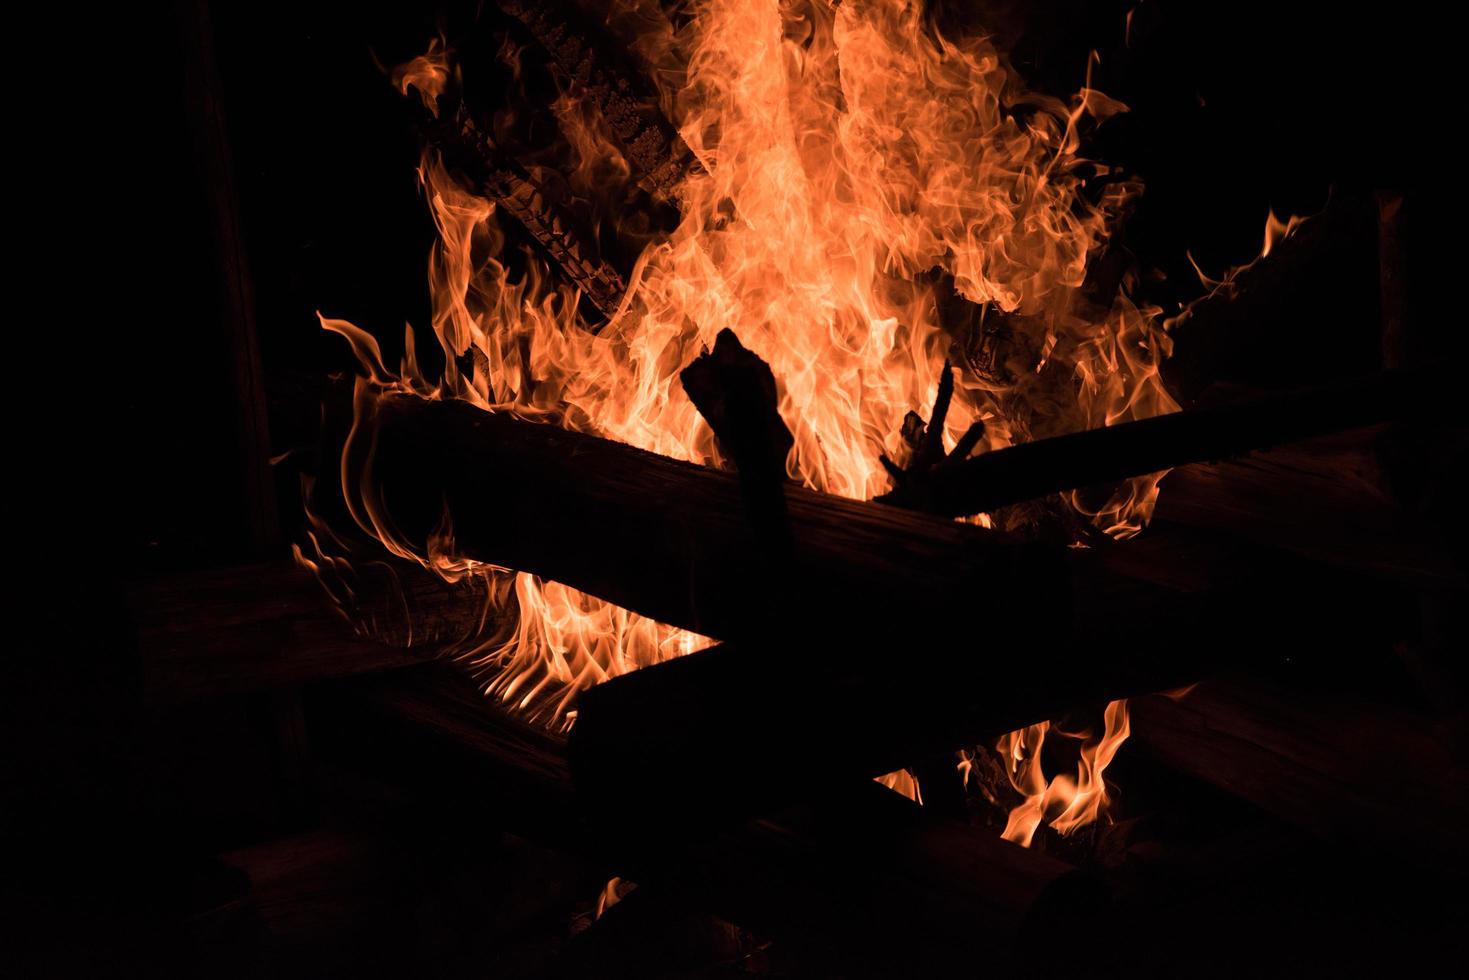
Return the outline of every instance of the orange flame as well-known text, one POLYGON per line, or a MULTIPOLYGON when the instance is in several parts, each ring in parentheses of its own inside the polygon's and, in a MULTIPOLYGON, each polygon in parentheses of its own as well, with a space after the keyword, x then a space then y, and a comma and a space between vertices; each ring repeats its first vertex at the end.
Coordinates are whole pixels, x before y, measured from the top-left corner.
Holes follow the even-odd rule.
MULTIPOLYGON (((372 338, 343 321, 321 321, 348 339, 366 370, 359 398, 395 388, 464 400, 704 464, 717 461, 713 435, 677 383, 677 373, 724 327, 770 364, 779 382, 779 410, 796 438, 786 464, 789 477, 815 489, 865 500, 889 488, 879 455, 901 458, 904 417, 932 410, 938 373, 954 341, 942 325, 930 273, 941 270, 961 297, 1011 325, 1002 379, 961 375, 943 435, 947 448, 978 418, 986 422, 981 450, 1176 410, 1157 374, 1168 345, 1155 310, 1137 306, 1124 294, 1087 296, 1085 275, 1138 185, 1096 180, 1108 170, 1079 155, 1086 130, 1125 108, 1088 85, 1070 101, 1026 91, 989 39, 942 37, 915 0, 830 4, 821 0, 696 0, 688 24, 649 43, 648 58, 688 57, 660 98, 698 162, 677 190, 682 222, 641 252, 619 309, 596 335, 579 326, 576 292, 535 261, 519 276, 502 261, 503 238, 495 203, 457 184, 435 152, 426 152, 419 172, 439 235, 429 262, 433 329, 449 359, 442 384, 427 383, 409 355, 398 374, 388 371, 372 338)), ((512 576, 517 620, 505 637, 472 655, 494 693, 545 719, 566 723, 574 694, 613 675, 695 650, 707 641, 555 584, 454 557, 449 528, 425 556, 392 539, 346 456, 341 476, 354 520, 395 552, 448 575, 512 576)), ((1044 724, 1007 736, 1035 820, 1014 818, 1007 836, 1028 841, 1044 813, 1064 832, 1094 817, 1105 798, 1101 774, 1126 733, 1125 705, 1108 708, 1106 735, 1089 750, 1076 780, 1046 785, 1037 760, 1044 724)), ((572 194, 595 200, 599 183, 627 174, 628 164, 571 79, 552 109, 575 156, 564 178, 572 194)), ((1069 501, 1104 532, 1125 537, 1145 525, 1157 494, 1157 475, 1129 481, 1106 502, 1069 501)), ((392 75, 401 91, 413 87, 433 113, 452 69, 447 45, 440 40, 392 75)), ((918 797, 912 776, 896 772, 886 783, 918 797)))
POLYGON ((410 88, 416 89, 426 109, 437 118, 439 110, 438 100, 446 88, 450 73, 450 54, 446 40, 442 36, 433 39, 427 52, 394 69, 391 75, 392 84, 406 97, 410 88))
POLYGON ((1009 761, 1008 773, 1012 784, 1026 799, 1011 811, 1003 837, 1028 847, 1043 820, 1064 836, 1096 820, 1107 801, 1107 788, 1102 775, 1131 730, 1126 700, 1118 700, 1108 705, 1104 713, 1104 732, 1099 739, 1088 738, 1081 750, 1076 779, 1061 775, 1047 783, 1040 766, 1040 753, 1049 725, 1043 722, 1004 736, 997 745, 1001 757, 1009 761))

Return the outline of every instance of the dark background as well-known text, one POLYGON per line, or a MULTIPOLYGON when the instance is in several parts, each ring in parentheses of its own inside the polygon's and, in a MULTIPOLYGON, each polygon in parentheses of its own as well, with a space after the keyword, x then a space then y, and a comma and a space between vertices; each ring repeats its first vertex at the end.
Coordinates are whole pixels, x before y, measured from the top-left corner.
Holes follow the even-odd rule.
MULTIPOLYGON (((138 681, 129 657, 125 586, 142 574, 282 556, 299 523, 296 461, 310 454, 324 377, 351 369, 344 345, 319 330, 314 313, 349 319, 379 335, 392 355, 404 322, 428 326, 425 267, 432 231, 416 182, 412 108, 388 86, 383 69, 420 52, 438 23, 464 24, 474 7, 319 2, 211 4, 215 57, 264 371, 272 454, 293 454, 272 473, 280 508, 278 534, 252 529, 241 458, 218 246, 210 227, 212 172, 202 156, 183 81, 197 37, 181 27, 195 7, 50 12, 15 29, 26 62, 12 73, 14 200, 36 223, 12 234, 21 253, 13 292, 34 309, 13 320, 10 476, 13 648, 6 654, 3 802, 9 936, 74 938, 85 973, 128 972, 129 957, 169 941, 149 926, 212 885, 196 859, 289 826, 289 807, 237 791, 255 764, 249 706, 211 706, 191 746, 167 746, 133 701, 138 681)), ((1173 304, 1198 292, 1184 251, 1213 273, 1256 255, 1266 214, 1313 213, 1336 191, 1405 190, 1411 203, 1410 277, 1417 316, 1443 319, 1457 344, 1456 247, 1429 247, 1455 228, 1463 167, 1453 143, 1461 124, 1452 89, 1436 78, 1453 31, 1428 5, 1391 4, 1370 17, 1338 4, 1284 4, 1245 0, 1145 0, 1136 6, 1130 47, 1122 42, 1127 2, 997 4, 993 22, 1035 87, 1066 93, 1080 84, 1088 49, 1103 53, 1096 86, 1133 107, 1100 135, 1095 155, 1135 171, 1148 187, 1128 240, 1143 262, 1167 274, 1153 299, 1173 304)), ((946 3, 945 18, 968 19, 966 5, 946 3)))

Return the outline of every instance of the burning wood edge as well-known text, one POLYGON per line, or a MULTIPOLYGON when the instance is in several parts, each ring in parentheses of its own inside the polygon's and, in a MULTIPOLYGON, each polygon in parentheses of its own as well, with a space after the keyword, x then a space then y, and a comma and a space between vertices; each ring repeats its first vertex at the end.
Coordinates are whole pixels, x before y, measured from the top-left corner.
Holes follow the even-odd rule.
POLYGON ((669 818, 658 820, 643 834, 627 836, 611 825, 579 819, 563 740, 506 713, 445 664, 343 682, 324 692, 336 723, 316 741, 327 756, 407 789, 418 808, 443 807, 445 819, 461 821, 481 813, 515 834, 605 861, 606 870, 777 940, 828 940, 838 947, 899 962, 961 963, 966 957, 1003 957, 1006 946, 1074 936, 1096 918, 1106 896, 1099 883, 1054 858, 1018 847, 983 830, 940 819, 872 782, 814 794, 808 802, 696 841, 669 831, 669 818))
POLYGON ((1354 844, 1437 871, 1458 874, 1469 864, 1469 843, 1462 830, 1469 825, 1469 771, 1453 758, 1429 719, 1405 711, 1331 695, 1282 691, 1261 681, 1229 676, 1200 684, 1182 698, 1158 695, 1133 700, 1134 737, 1156 760, 1246 800, 1286 822, 1329 840, 1354 844))

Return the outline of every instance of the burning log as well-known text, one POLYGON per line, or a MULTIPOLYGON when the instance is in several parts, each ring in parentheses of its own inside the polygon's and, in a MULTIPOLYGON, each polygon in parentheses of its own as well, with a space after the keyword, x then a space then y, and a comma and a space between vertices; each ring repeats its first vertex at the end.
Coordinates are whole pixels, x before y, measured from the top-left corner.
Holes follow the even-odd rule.
MULTIPOLYGON (((552 426, 529 423, 460 403, 391 396, 379 401, 361 429, 375 432, 375 449, 363 486, 380 488, 379 513, 421 548, 449 509, 456 549, 464 555, 544 576, 667 623, 723 639, 747 632, 749 589, 770 572, 768 553, 757 537, 735 476, 552 426)), ((1023 543, 981 529, 878 504, 848 500, 788 485, 783 488, 793 543, 789 571, 817 631, 863 634, 869 651, 880 634, 896 640, 946 625, 955 609, 1034 610, 1067 589, 1063 555, 1048 547, 1023 543)))
POLYGON ((1279 447, 1238 460, 1188 466, 1172 471, 1161 483, 1157 507, 1147 535, 1168 537, 1181 528, 1201 529, 1268 548, 1282 549, 1320 563, 1389 581, 1456 590, 1465 588, 1465 574, 1455 566, 1443 535, 1409 513, 1396 499, 1378 455, 1388 432, 1375 428, 1279 447))
POLYGON ((1450 388, 1443 372, 1388 371, 1359 380, 1262 396, 1225 406, 1181 412, 1025 444, 935 466, 924 480, 912 479, 881 499, 956 518, 1066 490, 1109 482, 1192 463, 1219 459, 1302 439, 1419 415, 1462 412, 1446 395, 1450 388))
MULTIPOLYGON (((720 638, 735 638, 745 620, 746 582, 766 570, 735 477, 597 438, 482 411, 465 404, 389 395, 371 408, 376 452, 364 485, 381 487, 381 510, 400 532, 421 543, 439 526, 447 505, 457 548, 465 555, 544 576, 668 623, 720 638)), ((818 630, 885 631, 893 641, 914 633, 885 623, 941 624, 957 607, 985 609, 1040 612, 1036 595, 1063 590, 1070 574, 1055 550, 931 517, 787 486, 784 492, 794 540, 792 571, 812 612, 827 617, 818 630)), ((935 468, 925 492, 938 513, 965 514, 1044 494, 1410 414, 1444 400, 1432 376, 1390 371, 1364 381, 1278 395, 1230 407, 1183 413, 1028 444, 935 468)))
MULTIPOLYGON (((1286 625, 1283 644, 1261 643, 1253 625, 1229 625, 1224 606, 1239 619, 1240 600, 1213 602, 1140 589, 1133 604, 1116 596, 1076 614, 1077 621, 1104 623, 1088 630, 1075 628, 1061 598, 1050 619, 1027 616, 1014 622, 987 618, 971 638, 957 628, 938 652, 918 641, 890 647, 885 658, 864 657, 833 641, 808 648, 772 639, 760 649, 722 645, 613 679, 581 694, 569 748, 579 793, 601 820, 633 836, 657 814, 651 825, 693 835, 771 806, 883 774, 1081 707, 1146 692, 1210 673, 1217 664, 1269 657, 1300 641, 1299 630, 1286 625), (1200 621, 1211 625, 1209 634, 1184 645, 1177 638, 1200 621), (718 778, 686 779, 677 774, 708 771, 713 766, 718 778), (1129 617, 1140 621, 1133 629, 1121 625, 1129 617)), ((1255 609, 1263 617, 1286 611, 1255 609)))
POLYGON ((1244 799, 1288 823, 1325 838, 1357 844, 1438 870, 1466 867, 1469 849, 1462 829, 1469 824, 1469 773, 1455 760, 1429 720, 1403 710, 1343 696, 1282 691, 1260 682, 1232 678, 1202 683, 1181 697, 1158 695, 1133 700, 1133 736, 1157 760, 1244 799))

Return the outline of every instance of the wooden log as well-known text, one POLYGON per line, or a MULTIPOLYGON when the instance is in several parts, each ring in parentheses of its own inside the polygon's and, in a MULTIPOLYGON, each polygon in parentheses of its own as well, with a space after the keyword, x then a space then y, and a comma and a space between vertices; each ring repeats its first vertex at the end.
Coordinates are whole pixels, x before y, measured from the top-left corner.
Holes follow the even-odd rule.
POLYGON ((580 695, 570 748, 577 789, 596 819, 632 836, 644 825, 694 836, 819 789, 827 790, 903 768, 912 762, 979 743, 1031 723, 1081 708, 1206 676, 1222 664, 1273 662, 1334 629, 1319 629, 1323 607, 1341 597, 1315 594, 1304 583, 1291 594, 1277 582, 1248 593, 1189 595, 1139 586, 1131 598, 1116 589, 1080 600, 1072 623, 1053 617, 969 621, 972 636, 953 635, 948 649, 934 651, 921 641, 889 647, 878 661, 849 653, 847 638, 825 643, 767 641, 762 647, 726 644, 612 679, 580 695), (719 778, 690 777, 713 767, 719 778))
POLYGON ((317 713, 334 719, 321 750, 330 759, 403 787, 423 814, 442 811, 445 821, 485 820, 525 837, 601 860, 608 874, 619 875, 774 939, 878 958, 885 964, 918 963, 933 967, 1000 956, 1039 937, 1058 939, 1091 920, 1104 897, 1096 883, 1054 858, 1010 844, 984 831, 933 818, 919 806, 871 782, 810 796, 812 800, 713 837, 689 838, 660 819, 634 835, 588 816, 573 800, 563 740, 512 717, 446 664, 343 682, 317 695, 317 713))
MULTIPOLYGON (((357 436, 374 450, 361 484, 375 494, 364 505, 421 548, 448 508, 459 553, 555 580, 670 624, 721 638, 748 632, 746 602, 751 584, 770 571, 767 553, 755 534, 736 476, 582 434, 482 411, 466 404, 391 395, 370 404, 357 436)), ((1062 552, 965 525, 874 503, 848 500, 787 485, 784 490, 793 544, 789 573, 800 589, 790 605, 810 610, 812 632, 866 636, 860 646, 871 652, 883 638, 951 631, 953 610, 966 607, 973 615, 1064 607, 1068 577, 1062 552)))
POLYGON ((406 665, 448 653, 481 637, 488 626, 483 617, 486 597, 471 585, 451 586, 419 568, 366 562, 357 574, 355 604, 350 612, 334 607, 315 577, 303 568, 282 563, 227 568, 145 580, 132 589, 130 597, 145 702, 167 704, 290 687, 307 682, 406 665))
POLYGON ((1196 409, 1020 445, 935 467, 924 481, 879 498, 937 514, 964 516, 1067 490, 1109 482, 1192 463, 1219 459, 1315 436, 1354 429, 1390 420, 1446 414, 1462 418, 1462 407, 1451 404, 1446 370, 1426 372, 1389 371, 1357 380, 1261 396, 1218 407, 1196 409))
POLYGON ((1456 566, 1443 535, 1399 503, 1380 457, 1380 445, 1387 433, 1375 428, 1278 447, 1237 460, 1193 465, 1174 470, 1162 480, 1154 518, 1146 533, 1150 538, 1168 537, 1181 528, 1203 529, 1270 548, 1280 549, 1333 567, 1410 586, 1461 591, 1467 586, 1463 571, 1456 566))
POLYGON ((417 806, 457 814, 455 820, 487 817, 499 828, 570 853, 588 855, 593 847, 581 820, 565 758, 565 738, 516 716, 481 692, 464 671, 446 662, 340 681, 313 692, 307 707, 312 716, 331 720, 312 733, 322 757, 387 785, 404 788, 417 806))
POLYGON ((1351 695, 1282 689, 1262 681, 1231 677, 1200 684, 1182 698, 1154 695, 1132 701, 1133 738, 1156 760, 1245 799, 1286 822, 1332 841, 1349 843, 1451 875, 1469 872, 1469 843, 1462 830, 1469 822, 1469 770, 1452 757, 1427 717, 1351 695))

